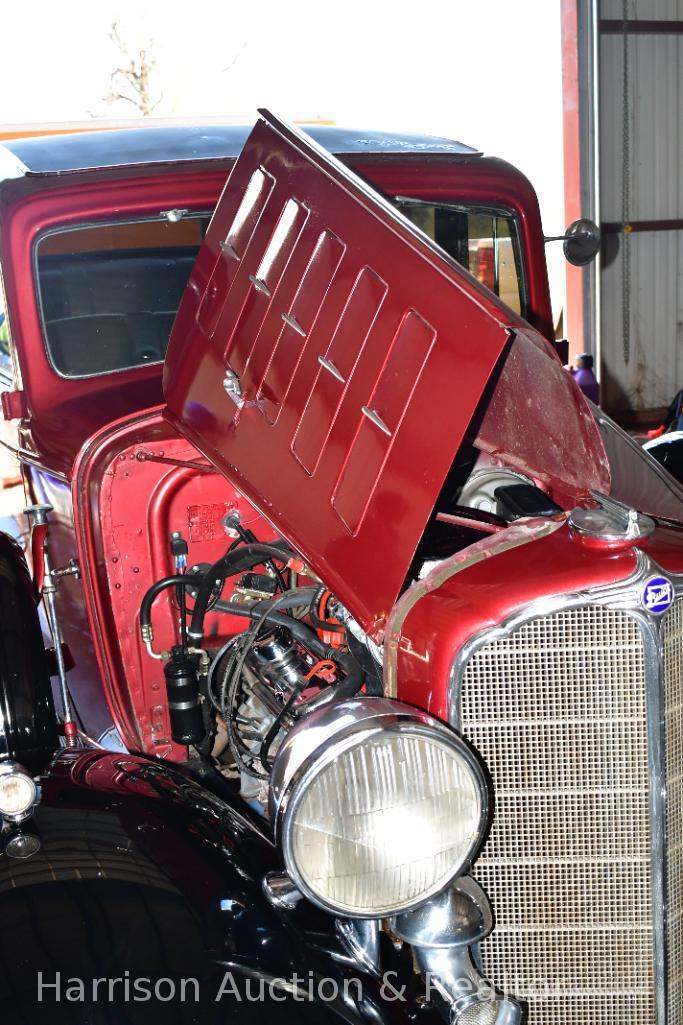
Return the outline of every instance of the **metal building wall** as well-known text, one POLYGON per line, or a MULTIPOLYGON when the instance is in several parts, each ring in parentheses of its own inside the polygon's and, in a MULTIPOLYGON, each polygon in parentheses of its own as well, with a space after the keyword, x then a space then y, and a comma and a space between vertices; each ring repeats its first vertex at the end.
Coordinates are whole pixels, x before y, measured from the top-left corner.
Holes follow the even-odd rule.
MULTIPOLYGON (((593 27, 597 18, 596 0, 561 0, 563 47, 562 61, 565 217, 566 225, 581 217, 600 222, 597 154, 595 141, 599 133, 596 76, 597 58, 597 32, 593 27)), ((593 262, 583 268, 566 263, 566 294, 565 331, 569 346, 570 361, 585 350, 596 353, 597 325, 599 318, 599 263, 593 262)))
POLYGON ((604 238, 601 262, 599 326, 595 345, 600 357, 603 407, 619 416, 631 412, 651 411, 667 405, 676 390, 683 386, 683 186, 680 175, 683 164, 683 0, 627 0, 600 0, 597 10, 599 107, 599 206, 604 238))

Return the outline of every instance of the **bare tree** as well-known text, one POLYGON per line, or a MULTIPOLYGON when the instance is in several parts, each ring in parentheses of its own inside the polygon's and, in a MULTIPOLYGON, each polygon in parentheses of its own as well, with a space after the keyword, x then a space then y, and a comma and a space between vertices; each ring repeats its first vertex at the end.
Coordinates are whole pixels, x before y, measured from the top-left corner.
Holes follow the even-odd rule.
POLYGON ((153 57, 153 40, 149 41, 146 47, 136 50, 129 46, 121 36, 116 20, 110 27, 109 37, 119 51, 123 59, 122 65, 113 70, 110 79, 110 91, 103 101, 108 104, 124 101, 135 106, 143 117, 150 117, 163 98, 161 92, 153 99, 153 79, 156 63, 153 57))

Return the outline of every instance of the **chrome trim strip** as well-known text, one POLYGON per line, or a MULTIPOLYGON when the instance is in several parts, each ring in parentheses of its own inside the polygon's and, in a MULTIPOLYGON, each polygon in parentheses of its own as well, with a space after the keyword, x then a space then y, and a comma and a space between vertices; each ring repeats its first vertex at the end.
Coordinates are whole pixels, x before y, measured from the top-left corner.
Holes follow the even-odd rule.
POLYGON ((249 274, 249 280, 257 291, 263 294, 267 298, 271 298, 271 292, 266 283, 266 282, 259 278, 253 274, 249 274))
POLYGON ((323 356, 319 354, 318 359, 319 364, 336 378, 340 383, 345 384, 346 382, 345 378, 334 364, 323 356))
POLYGON ((361 409, 362 413, 384 433, 389 437, 392 437, 392 432, 389 428, 375 411, 367 406, 362 406, 361 409))
POLYGON ((409 588, 396 603, 390 614, 385 634, 384 651, 383 678, 385 697, 396 698, 398 690, 398 655, 404 623, 417 603, 428 594, 436 590, 454 577, 480 562, 547 536, 565 526, 565 517, 553 520, 537 519, 511 525, 504 531, 489 535, 460 552, 436 564, 428 574, 409 588))
POLYGON ((306 337, 306 332, 293 315, 286 313, 282 313, 282 319, 287 325, 291 327, 299 334, 303 337, 306 337))
POLYGON ((51 468, 41 461, 39 456, 21 447, 14 447, 5 440, 0 439, 0 446, 9 452, 22 464, 26 464, 42 471, 47 474, 64 483, 70 483, 69 477, 62 472, 51 468))
POLYGON ((240 258, 237 253, 233 246, 225 240, 220 240, 219 245, 221 252, 225 254, 239 262, 240 258))
POLYGON ((651 826, 651 879, 653 934, 653 956, 657 1025, 667 1025, 668 999, 667 955, 667 917, 666 782, 663 657, 662 623, 665 616, 648 612, 641 604, 640 598, 643 585, 652 574, 663 575, 672 581, 676 601, 683 599, 683 574, 675 574, 663 569, 641 550, 635 549, 637 564, 633 574, 621 581, 587 590, 542 598, 502 621, 498 626, 486 629, 470 638, 458 651, 451 669, 448 695, 449 721, 460 733, 462 728, 460 711, 463 676, 467 663, 479 648, 510 635, 527 622, 556 612, 589 605, 596 605, 625 612, 638 622, 643 640, 645 665, 648 760, 651 826))
MULTIPOLYGON (((630 613, 640 624, 644 643, 646 690, 648 764, 650 775, 651 850, 651 889, 653 928, 656 1021, 660 1025, 666 1025, 668 1014, 668 934, 667 889, 668 861, 666 841, 667 826, 666 819, 667 812, 665 706, 663 669, 662 618, 644 611, 630 613)), ((683 591, 676 591, 677 598, 683 596, 683 591)))
POLYGON ((358 920, 352 919, 335 919, 335 929, 353 959, 374 975, 380 978, 380 924, 379 920, 369 919, 358 920))

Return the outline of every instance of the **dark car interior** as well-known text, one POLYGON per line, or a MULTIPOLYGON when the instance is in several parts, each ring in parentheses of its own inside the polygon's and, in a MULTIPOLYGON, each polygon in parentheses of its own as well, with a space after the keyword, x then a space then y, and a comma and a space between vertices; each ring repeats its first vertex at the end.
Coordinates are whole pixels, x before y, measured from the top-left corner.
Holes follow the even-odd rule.
POLYGON ((46 256, 39 259, 40 294, 48 347, 55 369, 68 376, 90 375, 163 360, 174 316, 197 254, 197 247, 166 248, 155 250, 142 249, 125 251, 46 256))
POLYGON ((172 323, 210 219, 210 213, 187 215, 185 211, 170 211, 165 215, 137 221, 86 225, 48 233, 40 238, 36 247, 37 286, 47 349, 54 368, 66 377, 91 376, 163 361, 172 323))

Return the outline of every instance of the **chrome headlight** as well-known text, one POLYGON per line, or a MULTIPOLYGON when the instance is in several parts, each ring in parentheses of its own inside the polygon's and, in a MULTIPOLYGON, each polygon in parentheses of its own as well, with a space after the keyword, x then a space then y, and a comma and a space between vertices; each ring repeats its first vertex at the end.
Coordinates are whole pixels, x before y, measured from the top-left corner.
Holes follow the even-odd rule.
POLYGON ((31 812, 38 799, 37 788, 32 778, 22 767, 11 761, 1 761, 0 766, 0 816, 15 822, 20 821, 27 817, 31 812))
POLYGON ((328 706, 310 714, 289 733, 277 755, 271 779, 270 812, 287 871, 298 889, 319 906, 338 915, 362 918, 379 918, 415 907, 445 888, 462 870, 473 855, 483 835, 488 810, 486 777, 471 750, 450 728, 422 712, 391 699, 361 698, 328 706))

